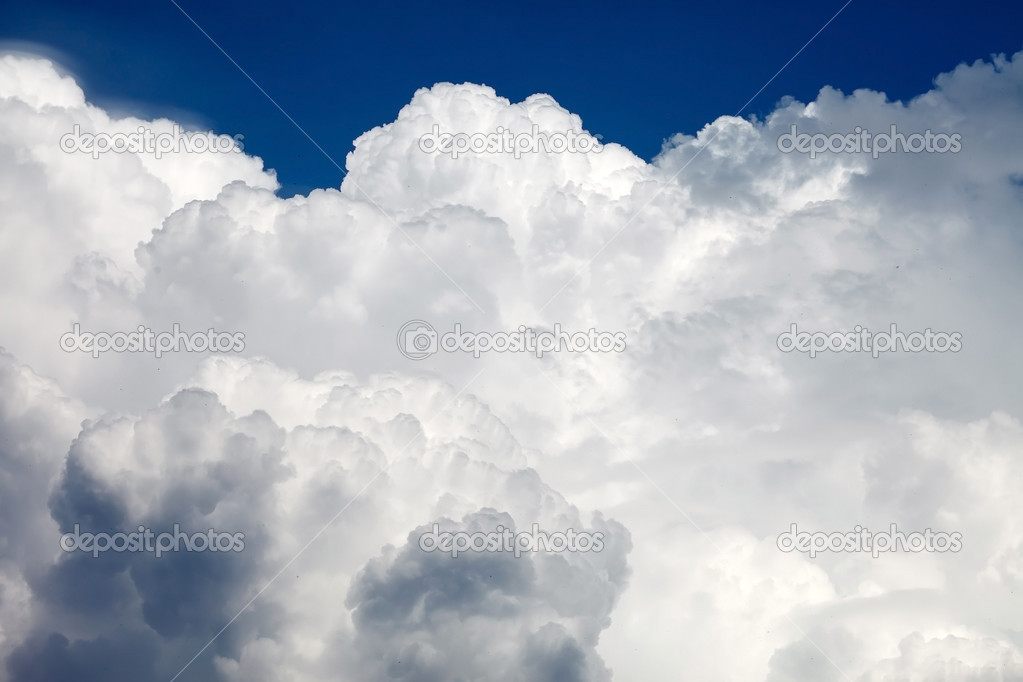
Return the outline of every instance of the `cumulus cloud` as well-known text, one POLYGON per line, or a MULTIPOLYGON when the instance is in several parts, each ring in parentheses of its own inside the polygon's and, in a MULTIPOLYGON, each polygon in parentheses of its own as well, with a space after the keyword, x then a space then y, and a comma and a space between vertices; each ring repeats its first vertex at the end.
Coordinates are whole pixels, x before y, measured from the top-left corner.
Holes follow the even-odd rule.
MULTIPOLYGON (((554 679, 565 669, 584 680, 605 669, 593 648, 627 579, 628 533, 621 524, 597 516, 590 523, 525 465, 520 445, 482 405, 439 381, 381 377, 364 386, 336 373, 307 383, 273 365, 236 359, 208 363, 202 376, 211 383, 251 389, 258 383, 264 396, 293 393, 314 398, 303 415, 286 403, 235 414, 199 381, 140 415, 111 415, 85 420, 62 461, 59 449, 49 452, 50 499, 36 491, 36 506, 23 512, 32 525, 19 531, 47 550, 39 560, 19 562, 34 569, 25 578, 34 611, 34 628, 10 654, 8 669, 12 680, 50 679, 66 670, 83 679, 169 679, 234 618, 234 633, 216 640, 208 655, 189 665, 186 679, 250 679, 250 667, 264 669, 260 674, 319 680, 337 666, 355 678, 425 679, 460 671, 464 679, 509 679, 528 661, 540 679, 554 679), (432 520, 459 514, 485 519, 498 514, 508 527, 595 530, 608 538, 601 552, 528 555, 493 554, 467 558, 422 551, 418 539, 432 520), (76 531, 123 533, 144 527, 158 534, 175 532, 178 524, 184 533, 242 533, 243 551, 199 552, 174 549, 158 557, 149 552, 57 553, 61 533, 76 531), (433 404, 445 410, 442 423, 416 418, 433 404), (480 647, 467 655, 463 638, 474 630, 480 647), (494 620, 490 633, 477 631, 477 618, 494 620), (509 649, 504 658, 485 653, 493 647, 509 649), (298 637, 305 643, 298 650, 282 645, 298 637), (425 657, 405 656, 410 647, 425 657)), ((5 355, 5 393, 32 398, 34 412, 59 412, 67 399, 55 391, 29 393, 40 380, 5 355)), ((9 441, 39 422, 37 414, 14 414, 3 434, 9 441)), ((247 399, 224 390, 232 407, 247 399)), ((16 460, 4 460, 9 473, 16 473, 16 460)))
POLYGON ((1019 524, 1021 369, 1016 349, 1023 169, 1020 118, 1023 53, 957 66, 908 103, 865 89, 846 94, 825 86, 812 103, 784 99, 764 121, 721 117, 693 135, 679 133, 650 164, 611 142, 596 153, 424 153, 423 134, 585 130, 584 121, 543 93, 512 103, 485 86, 442 84, 418 90, 396 118, 356 139, 343 185, 281 200, 273 171, 246 153, 66 154, 57 142, 77 125, 91 132, 172 131, 174 121, 118 117, 90 104, 77 84, 44 59, 0 56, 0 174, 5 221, 0 226, 1 382, 0 650, 8 679, 169 679, 209 643, 178 679, 606 680, 1017 679, 1022 637, 1013 619, 1023 572, 1023 531, 1019 524), (626 333, 623 352, 439 353, 417 363, 400 354, 395 334, 411 320, 426 320, 436 331, 593 330, 626 333), (608 543, 599 553, 446 555, 424 552, 417 539, 434 524, 474 532, 504 526, 602 531, 608 543), (239 553, 64 555, 57 540, 76 524, 95 528, 216 529, 246 534, 239 553), (961 552, 785 554, 775 540, 794 523, 810 531, 931 529, 962 533, 961 552), (962 334, 959 352, 785 353, 777 345, 782 331, 886 331, 893 322, 907 334, 927 329, 962 334), (217 353, 64 352, 59 339, 76 324, 86 331, 223 332, 244 334, 244 348, 217 353), (956 153, 784 154, 777 141, 794 127, 809 135, 935 131, 962 136, 956 153))

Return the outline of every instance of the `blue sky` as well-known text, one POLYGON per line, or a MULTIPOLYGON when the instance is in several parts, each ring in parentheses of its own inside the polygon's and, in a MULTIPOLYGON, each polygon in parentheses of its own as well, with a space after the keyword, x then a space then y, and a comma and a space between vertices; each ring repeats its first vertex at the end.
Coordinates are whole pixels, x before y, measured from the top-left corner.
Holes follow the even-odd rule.
MULTIPOLYGON (((541 91, 552 95, 562 106, 582 116, 585 127, 649 160, 660 151, 663 140, 676 132, 692 134, 718 116, 736 113, 845 3, 799 0, 785 3, 607 3, 587 6, 530 2, 508 4, 453 2, 295 3, 177 2, 341 167, 357 135, 392 120, 416 89, 442 81, 486 83, 514 102, 541 91)), ((277 170, 284 196, 340 184, 341 174, 169 0, 152 2, 9 0, 0 9, 0 40, 32 42, 56 50, 94 102, 110 109, 165 116, 244 136, 246 149, 277 170)), ((824 84, 849 92, 865 87, 885 92, 890 99, 908 99, 929 89, 936 74, 999 52, 1011 54, 1023 46, 1023 4, 1003 1, 882 3, 871 0, 854 0, 742 113, 765 116, 785 94, 810 102, 824 84)))

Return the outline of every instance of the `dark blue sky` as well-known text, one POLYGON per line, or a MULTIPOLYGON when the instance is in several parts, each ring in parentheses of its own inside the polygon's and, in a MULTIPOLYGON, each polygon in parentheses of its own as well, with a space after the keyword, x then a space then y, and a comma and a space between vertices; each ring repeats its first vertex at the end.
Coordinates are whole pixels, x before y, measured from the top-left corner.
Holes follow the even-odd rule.
MULTIPOLYGON (((543 91, 583 118, 586 128, 651 159, 671 133, 693 133, 720 114, 734 114, 846 1, 794 0, 785 3, 705 2, 694 4, 637 2, 597 4, 418 2, 383 0, 360 4, 339 2, 269 3, 229 0, 176 0, 183 9, 342 166, 358 134, 392 120, 416 89, 440 81, 487 83, 513 102, 543 91)), ((130 2, 107 0, 4 0, 0 8, 0 41, 27 41, 58 50, 93 102, 115 110, 169 117, 229 134, 244 133, 245 148, 277 170, 285 195, 339 185, 342 175, 169 0, 130 2)), ((946 2, 854 0, 743 113, 764 117, 784 94, 808 102, 824 84, 849 92, 862 86, 883 91, 892 99, 907 99, 930 88, 934 76, 960 63, 1023 49, 1023 3, 1013 0, 946 2)))

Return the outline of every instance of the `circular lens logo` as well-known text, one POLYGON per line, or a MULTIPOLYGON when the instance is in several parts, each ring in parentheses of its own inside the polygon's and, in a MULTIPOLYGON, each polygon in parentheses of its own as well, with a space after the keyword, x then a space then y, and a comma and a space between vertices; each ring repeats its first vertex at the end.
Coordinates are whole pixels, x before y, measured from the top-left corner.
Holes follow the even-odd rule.
POLYGON ((404 356, 412 360, 420 360, 435 354, 438 350, 438 334, 429 323, 419 320, 413 320, 404 324, 398 331, 397 340, 398 349, 404 356))

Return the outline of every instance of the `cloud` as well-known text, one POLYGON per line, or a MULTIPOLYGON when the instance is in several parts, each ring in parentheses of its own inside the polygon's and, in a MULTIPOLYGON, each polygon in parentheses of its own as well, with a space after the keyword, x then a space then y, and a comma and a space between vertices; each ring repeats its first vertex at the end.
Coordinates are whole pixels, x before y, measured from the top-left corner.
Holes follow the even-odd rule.
MULTIPOLYGON (((354 677, 377 677, 380 657, 395 656, 419 642, 433 651, 426 669, 406 660, 407 676, 462 669, 467 678, 507 679, 525 660, 549 677, 569 665, 586 679, 604 668, 594 648, 628 575, 629 534, 621 524, 596 516, 591 524, 526 466, 518 443, 479 403, 437 380, 414 381, 390 375, 361 386, 338 374, 307 382, 268 363, 234 359, 206 363, 203 377, 231 392, 261 384, 261 394, 320 396, 297 420, 287 402, 236 414, 201 385, 181 390, 143 414, 86 419, 62 462, 57 450, 48 464, 58 471, 47 509, 33 508, 34 539, 51 550, 24 578, 31 593, 35 627, 8 657, 11 680, 42 679, 68 670, 85 679, 168 679, 235 617, 235 629, 189 666, 188 679, 242 679, 255 659, 272 670, 318 680, 330 671, 333 655, 354 677), (434 521, 452 513, 479 519, 499 515, 510 528, 537 524, 549 532, 599 529, 608 539, 601 552, 516 557, 510 554, 453 557, 422 552, 416 538, 434 521), (127 533, 143 527, 157 534, 178 532, 243 534, 243 551, 199 552, 176 549, 156 558, 152 552, 56 553, 62 532, 127 533), (495 622, 491 634, 513 649, 502 660, 479 651, 467 658, 462 641, 472 621, 488 615, 495 622), (301 633, 314 638, 329 654, 278 646, 301 633), (428 601, 422 630, 404 621, 420 598, 428 601), (440 423, 418 418, 430 405, 451 406, 440 423), (148 658, 144 667, 133 663, 143 650, 148 658), (490 613, 485 594, 500 602, 490 613), (424 629, 435 620, 450 626, 424 629), (516 653, 520 636, 529 646, 516 653), (318 634, 306 632, 311 619, 318 634)), ((40 380, 5 356, 5 395, 29 395, 24 385, 40 380)), ((32 412, 58 409, 65 397, 38 392, 32 412)), ((24 415, 2 431, 8 437, 39 423, 24 415)))
POLYGON ((76 124, 93 132, 173 131, 174 121, 114 116, 88 103, 79 86, 45 60, 0 56, 0 203, 0 311, 1 327, 0 478, 0 648, 11 681, 61 677, 121 679, 144 651, 131 679, 170 678, 213 638, 180 680, 320 679, 337 673, 355 679, 765 679, 1014 679, 1022 644, 1013 619, 1023 563, 1018 500, 1022 364, 1016 359, 1023 162, 1019 115, 1023 53, 957 66, 908 103, 865 89, 846 94, 825 86, 812 103, 784 99, 764 121, 723 116, 693 135, 679 133, 650 164, 615 143, 590 153, 444 155, 421 150, 423 134, 585 130, 584 121, 543 93, 512 103, 484 85, 440 83, 416 92, 394 120, 359 137, 343 185, 281 200, 274 172, 246 153, 67 154, 57 144, 76 124), (623 352, 439 354, 417 363, 399 354, 395 334, 409 320, 425 320, 437 331, 591 330, 626 333, 623 352), (426 553, 417 536, 432 527, 488 529, 497 524, 600 530, 610 538, 603 552, 521 557, 426 553), (64 555, 56 543, 76 523, 86 526, 218 529, 246 534, 239 553, 64 555), (956 553, 785 554, 775 540, 794 523, 812 532, 929 528, 963 533, 963 549, 956 553), (958 352, 782 353, 781 332, 888 331, 892 323, 907 334, 928 329, 963 335, 958 352), (813 136, 888 131, 930 131, 961 135, 961 152, 911 154, 782 153, 777 140, 793 128, 813 136), (245 348, 218 353, 64 352, 59 341, 77 322, 84 331, 241 333, 245 348))
MULTIPOLYGON (((411 535, 406 546, 388 560, 372 561, 354 581, 347 600, 357 632, 355 641, 362 658, 361 675, 373 679, 610 680, 610 673, 594 650, 600 630, 604 628, 626 574, 619 546, 591 555, 568 553, 521 560, 510 554, 469 554, 462 562, 445 555, 424 552, 417 538, 411 535)), ((514 518, 485 509, 465 517, 461 523, 443 527, 471 533, 492 532, 499 526, 514 528, 514 518)), ((614 545, 613 526, 600 525, 614 545)), ((416 534, 430 531, 424 526, 416 534)))

